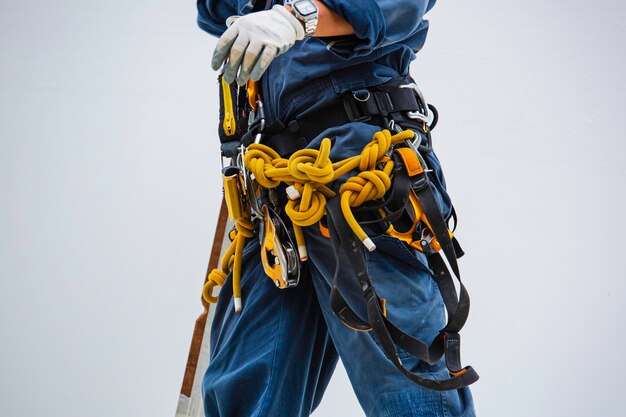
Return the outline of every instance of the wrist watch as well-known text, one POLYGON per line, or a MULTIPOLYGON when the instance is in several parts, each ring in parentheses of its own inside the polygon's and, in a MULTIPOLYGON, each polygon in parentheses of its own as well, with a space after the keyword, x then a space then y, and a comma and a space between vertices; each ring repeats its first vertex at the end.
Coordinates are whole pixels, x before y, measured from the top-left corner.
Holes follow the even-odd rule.
POLYGON ((284 3, 291 5, 291 12, 296 18, 302 22, 305 30, 305 37, 312 37, 316 30, 318 21, 319 13, 317 6, 310 0, 288 0, 284 3))

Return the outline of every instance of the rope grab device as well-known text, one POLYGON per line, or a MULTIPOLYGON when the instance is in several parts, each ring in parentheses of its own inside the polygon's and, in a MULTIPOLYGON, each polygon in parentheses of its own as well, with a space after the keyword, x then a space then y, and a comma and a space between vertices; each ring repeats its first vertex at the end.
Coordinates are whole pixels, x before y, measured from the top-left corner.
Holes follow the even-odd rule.
POLYGON ((261 244, 261 258, 265 272, 278 288, 285 289, 298 285, 301 265, 308 257, 303 227, 317 227, 328 237, 335 253, 345 251, 355 279, 362 290, 367 310, 367 320, 362 319, 351 309, 338 287, 336 273, 330 293, 330 301, 334 314, 347 326, 355 330, 373 332, 388 359, 407 377, 424 388, 440 391, 458 389, 476 381, 479 377, 472 367, 461 365, 459 332, 467 319, 470 303, 467 291, 461 280, 457 259, 464 254, 448 223, 457 221, 454 209, 448 218, 444 218, 433 192, 424 155, 432 151, 430 133, 438 119, 436 108, 428 104, 410 77, 366 90, 365 94, 347 93, 339 100, 303 117, 298 117, 286 124, 279 121, 267 126, 258 83, 253 81, 242 87, 224 82, 220 73, 220 112, 219 135, 221 144, 223 188, 229 217, 236 224, 229 234, 231 243, 221 260, 220 266, 209 273, 203 289, 203 299, 210 303, 218 302, 213 290, 223 285, 231 272, 235 311, 245 308, 240 285, 242 257, 245 243, 256 236, 261 244), (366 231, 375 228, 424 253, 444 301, 448 319, 447 324, 430 344, 417 339, 398 328, 387 317, 385 300, 380 298, 370 280, 363 252, 377 249, 366 231), (332 146, 330 139, 323 139, 318 149, 304 147, 324 129, 358 120, 382 127, 359 154, 339 161, 332 161, 329 156, 332 146), (450 379, 434 380, 423 378, 404 367, 398 353, 398 348, 431 365, 444 356, 450 375, 450 379), (354 172, 337 190, 332 187, 338 179, 354 172), (457 295, 454 279, 458 281, 459 291, 457 295))

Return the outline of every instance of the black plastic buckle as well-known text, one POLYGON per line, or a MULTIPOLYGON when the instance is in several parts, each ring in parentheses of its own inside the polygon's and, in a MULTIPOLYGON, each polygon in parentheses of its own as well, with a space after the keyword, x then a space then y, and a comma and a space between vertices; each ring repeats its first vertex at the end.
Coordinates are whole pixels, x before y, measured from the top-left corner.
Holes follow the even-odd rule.
POLYGON ((361 115, 358 107, 355 101, 356 97, 349 93, 345 93, 343 97, 343 101, 344 109, 348 118, 352 122, 367 122, 372 120, 372 116, 368 115, 361 115))

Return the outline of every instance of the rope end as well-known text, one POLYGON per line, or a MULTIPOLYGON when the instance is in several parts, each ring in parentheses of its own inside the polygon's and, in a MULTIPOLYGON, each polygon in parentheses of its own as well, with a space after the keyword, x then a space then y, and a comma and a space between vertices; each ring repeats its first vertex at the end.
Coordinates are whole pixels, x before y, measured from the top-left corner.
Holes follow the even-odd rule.
POLYGON ((242 302, 241 297, 234 297, 234 302, 235 312, 239 312, 238 313, 242 311, 242 302))
POLYGON ((302 244, 303 245, 298 245, 298 250, 300 258, 301 261, 305 261, 308 260, 308 252, 306 248, 306 245, 302 244))
POLYGON ((375 250, 376 248, 376 246, 372 240, 368 237, 366 237, 366 238, 362 240, 362 242, 364 245, 370 252, 375 250))
POLYGON ((291 185, 287 187, 285 191, 286 191, 288 198, 292 201, 294 201, 300 198, 301 196, 300 192, 292 185, 291 185))

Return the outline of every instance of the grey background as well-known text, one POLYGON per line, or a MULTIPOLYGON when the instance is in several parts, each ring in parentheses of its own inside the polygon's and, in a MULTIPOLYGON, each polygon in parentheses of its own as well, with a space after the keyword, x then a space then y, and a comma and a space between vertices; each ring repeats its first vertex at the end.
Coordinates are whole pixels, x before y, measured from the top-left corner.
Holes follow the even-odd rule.
MULTIPOLYGON (((215 41, 195 27, 195 2, 164 0, 104 1, 53 0, 22 2, 0 1, 0 142, 0 416, 173 416, 194 321, 200 311, 199 294, 208 256, 220 194, 216 130, 216 83, 208 63, 215 41)), ((464 361, 475 365, 482 377, 473 390, 480 416, 622 416, 622 360, 626 355, 625 325, 624 186, 626 177, 624 60, 626 8, 620 1, 486 1, 474 2, 440 2, 430 14, 431 35, 412 70, 430 101, 438 105, 442 117, 434 137, 460 217, 459 235, 468 254, 461 266, 474 303, 464 335, 464 361)), ((362 416, 343 371, 339 369, 316 416, 362 416)))

